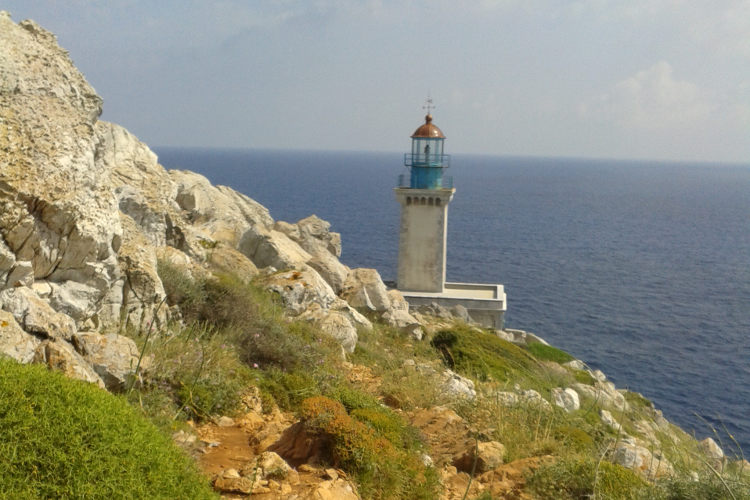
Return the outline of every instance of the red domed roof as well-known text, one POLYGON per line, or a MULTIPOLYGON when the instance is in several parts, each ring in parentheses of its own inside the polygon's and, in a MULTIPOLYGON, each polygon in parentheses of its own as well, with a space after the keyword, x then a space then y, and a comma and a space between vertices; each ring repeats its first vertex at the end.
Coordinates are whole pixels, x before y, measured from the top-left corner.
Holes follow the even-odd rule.
POLYGON ((425 124, 421 125, 411 136, 413 138, 421 137, 432 138, 445 138, 442 132, 436 125, 432 124, 432 117, 429 113, 425 117, 425 124))

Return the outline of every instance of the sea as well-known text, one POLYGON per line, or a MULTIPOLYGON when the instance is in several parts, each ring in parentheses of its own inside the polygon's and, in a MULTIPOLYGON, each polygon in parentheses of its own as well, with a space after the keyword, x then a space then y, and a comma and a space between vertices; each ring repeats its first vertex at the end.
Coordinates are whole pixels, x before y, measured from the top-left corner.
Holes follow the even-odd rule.
MULTIPOLYGON (((508 299, 506 326, 532 332, 605 373, 619 387, 643 393, 671 420, 699 438, 711 436, 731 455, 750 451, 750 165, 464 155, 454 154, 447 174, 452 176, 456 194, 449 208, 447 280, 504 284, 508 299)), ((202 174, 214 183, 227 185, 266 205, 274 219, 294 222, 313 213, 326 220, 342 235, 342 261, 350 267, 375 267, 386 281, 396 278, 399 208, 392 191, 404 169, 402 153, 170 148, 155 148, 161 164, 170 169, 188 169, 202 174)))

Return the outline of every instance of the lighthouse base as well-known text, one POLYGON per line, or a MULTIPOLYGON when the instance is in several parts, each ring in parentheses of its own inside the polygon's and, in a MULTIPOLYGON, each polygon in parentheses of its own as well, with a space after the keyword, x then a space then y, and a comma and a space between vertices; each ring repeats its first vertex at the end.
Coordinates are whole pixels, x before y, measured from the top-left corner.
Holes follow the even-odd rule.
POLYGON ((502 284, 455 283, 446 282, 442 293, 413 291, 398 289, 410 305, 410 309, 415 309, 423 305, 430 305, 434 303, 438 305, 449 309, 459 305, 466 308, 472 320, 488 328, 502 329, 504 324, 504 314, 507 309, 506 295, 502 284))

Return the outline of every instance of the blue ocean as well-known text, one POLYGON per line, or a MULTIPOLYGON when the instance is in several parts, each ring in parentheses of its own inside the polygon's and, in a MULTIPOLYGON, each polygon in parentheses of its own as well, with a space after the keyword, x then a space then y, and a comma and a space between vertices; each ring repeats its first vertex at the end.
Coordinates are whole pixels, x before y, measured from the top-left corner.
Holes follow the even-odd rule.
MULTIPOLYGON (((453 155, 449 174, 453 176, 456 195, 449 209, 448 246, 448 280, 503 283, 508 295, 506 326, 533 332, 607 374, 617 386, 641 392, 663 410, 666 417, 702 438, 718 431, 726 451, 737 453, 731 437, 750 452, 750 165, 734 165, 453 155)), ((395 279, 399 210, 392 190, 404 168, 401 153, 191 149, 155 148, 164 167, 194 170, 216 183, 230 186, 268 207, 274 219, 294 222, 313 213, 332 223, 332 230, 342 233, 343 262, 352 267, 375 267, 385 279, 395 279)))

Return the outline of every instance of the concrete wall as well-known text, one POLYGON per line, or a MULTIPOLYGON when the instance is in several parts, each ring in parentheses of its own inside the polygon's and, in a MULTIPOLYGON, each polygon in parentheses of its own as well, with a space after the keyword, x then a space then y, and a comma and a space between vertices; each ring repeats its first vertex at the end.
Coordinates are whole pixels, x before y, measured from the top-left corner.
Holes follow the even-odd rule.
POLYGON ((395 188, 396 199, 401 205, 401 215, 397 282, 399 290, 405 290, 442 293, 445 280, 447 224, 448 206, 454 194, 455 189, 423 189, 395 188))

